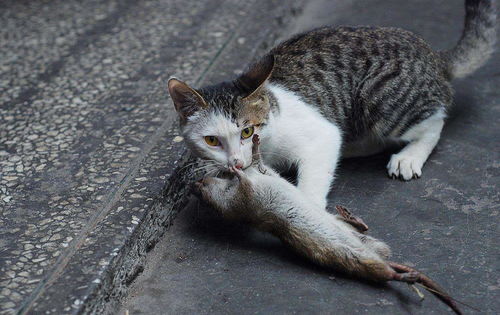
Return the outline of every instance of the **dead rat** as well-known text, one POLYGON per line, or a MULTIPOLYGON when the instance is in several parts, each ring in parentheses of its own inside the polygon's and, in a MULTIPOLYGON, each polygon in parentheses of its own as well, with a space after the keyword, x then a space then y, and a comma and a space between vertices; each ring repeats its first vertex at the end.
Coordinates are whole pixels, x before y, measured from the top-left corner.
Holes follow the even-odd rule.
POLYGON ((441 287, 425 275, 410 267, 389 261, 390 249, 385 243, 362 233, 367 230, 366 224, 360 219, 352 215, 343 207, 337 206, 338 215, 333 215, 320 209, 302 192, 298 188, 281 177, 273 170, 262 164, 259 152, 259 139, 256 134, 253 139, 253 164, 244 170, 233 168, 234 178, 206 178, 196 184, 203 198, 226 218, 247 222, 261 230, 272 233, 296 251, 321 265, 333 268, 354 276, 377 282, 399 281, 411 284, 419 283, 451 308, 456 314, 462 314, 454 301, 441 287))

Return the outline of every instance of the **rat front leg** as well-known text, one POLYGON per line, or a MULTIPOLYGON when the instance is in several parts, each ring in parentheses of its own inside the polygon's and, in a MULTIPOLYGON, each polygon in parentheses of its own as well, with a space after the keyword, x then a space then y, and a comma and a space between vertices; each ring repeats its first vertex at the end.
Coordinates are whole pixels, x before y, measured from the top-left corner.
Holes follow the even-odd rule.
MULTIPOLYGON (((262 156, 260 150, 260 139, 259 135, 255 134, 252 139, 252 165, 256 165, 255 166, 261 174, 278 177, 280 177, 280 175, 275 171, 269 167, 264 164, 262 160, 262 156)), ((237 176, 241 179, 241 175, 240 173, 239 177, 237 171, 233 170, 233 172, 236 172, 237 176)))

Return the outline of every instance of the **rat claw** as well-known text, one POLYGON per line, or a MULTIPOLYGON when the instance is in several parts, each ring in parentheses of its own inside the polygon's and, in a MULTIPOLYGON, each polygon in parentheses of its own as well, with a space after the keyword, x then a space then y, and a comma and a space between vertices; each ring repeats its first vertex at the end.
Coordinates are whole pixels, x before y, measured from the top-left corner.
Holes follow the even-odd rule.
POLYGON ((236 169, 235 171, 236 175, 240 177, 244 175, 244 172, 240 169, 236 169))
POLYGON ((244 173, 242 170, 235 167, 231 167, 230 170, 233 174, 234 174, 240 179, 241 179, 244 173))
POLYGON ((259 162, 260 160, 260 148, 259 150, 260 143, 260 139, 259 135, 255 134, 254 135, 252 138, 252 157, 254 161, 259 162))
POLYGON ((409 283, 414 283, 418 281, 419 277, 419 273, 417 272, 408 272, 410 273, 406 273, 402 274, 403 279, 404 279, 409 283))
POLYGON ((405 282, 411 284, 416 283, 419 279, 419 275, 417 272, 411 271, 409 272, 396 273, 392 276, 394 277, 393 279, 397 281, 405 282))
POLYGON ((260 143, 260 138, 258 134, 254 134, 253 138, 252 139, 253 144, 259 145, 260 143))

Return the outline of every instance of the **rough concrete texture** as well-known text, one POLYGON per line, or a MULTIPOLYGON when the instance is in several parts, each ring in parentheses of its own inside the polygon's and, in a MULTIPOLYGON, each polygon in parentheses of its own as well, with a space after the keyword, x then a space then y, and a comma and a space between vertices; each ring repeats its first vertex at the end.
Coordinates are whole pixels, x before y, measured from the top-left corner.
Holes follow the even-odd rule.
MULTIPOLYGON (((500 132, 499 74, 500 54, 498 48, 491 61, 479 71, 464 80, 454 82, 456 103, 446 125, 440 142, 424 168, 422 178, 409 183, 388 179, 385 168, 391 152, 371 157, 342 161, 329 200, 331 210, 335 204, 346 205, 368 223, 372 235, 387 241, 394 251, 393 260, 417 267, 443 285, 455 298, 468 303, 487 314, 497 314, 500 307, 500 265, 499 194, 498 187, 500 171, 498 139, 500 132)), ((423 302, 404 284, 378 286, 344 277, 334 272, 320 268, 299 257, 285 247, 275 238, 240 225, 225 222, 198 200, 192 199, 154 250, 149 254, 144 273, 132 284, 131 293, 120 312, 128 311, 132 314, 305 314, 378 314, 443 314, 450 310, 429 294, 423 302)), ((337 1, 311 0, 286 33, 291 33, 322 24, 363 24, 399 26, 418 33, 438 49, 451 48, 459 38, 463 23, 463 0, 424 1, 374 0, 337 1)), ((464 313, 478 313, 463 306, 464 313)))
POLYGON ((127 286, 142 268, 145 253, 152 248, 184 202, 189 171, 184 165, 188 157, 178 134, 173 106, 167 102, 166 80, 174 74, 193 84, 201 84, 222 57, 232 61, 230 71, 241 70, 257 48, 274 39, 287 17, 294 13, 297 0, 282 4, 277 1, 194 1, 168 0, 130 1, 3 1, 0 6, 2 44, 0 50, 0 313, 64 313, 99 312, 115 302, 126 292, 127 286), (256 25, 258 18, 267 22, 256 25))

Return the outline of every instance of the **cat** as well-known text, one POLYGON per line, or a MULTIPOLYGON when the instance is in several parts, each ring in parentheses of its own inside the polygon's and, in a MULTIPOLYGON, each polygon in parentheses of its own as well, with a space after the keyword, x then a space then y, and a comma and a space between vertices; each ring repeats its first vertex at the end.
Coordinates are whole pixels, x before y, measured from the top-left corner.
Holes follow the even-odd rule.
POLYGON ((210 161, 221 169, 237 168, 244 169, 251 164, 251 136, 258 133, 262 141, 262 152, 265 163, 274 168, 295 166, 297 170, 297 187, 306 194, 321 208, 326 209, 326 198, 333 180, 338 159, 343 157, 371 155, 384 149, 386 142, 402 141, 407 144, 400 152, 392 155, 387 166, 389 176, 406 180, 421 177, 423 165, 438 142, 446 114, 452 103, 452 89, 450 80, 468 75, 483 65, 492 53, 496 38, 496 14, 494 0, 465 0, 466 14, 463 34, 455 48, 447 51, 433 51, 424 40, 409 32, 398 28, 386 27, 323 27, 296 35, 273 48, 245 72, 234 80, 196 89, 175 78, 168 80, 168 89, 179 117, 182 132, 187 144, 197 156, 210 161))

